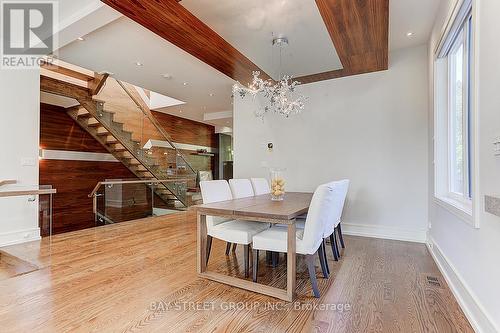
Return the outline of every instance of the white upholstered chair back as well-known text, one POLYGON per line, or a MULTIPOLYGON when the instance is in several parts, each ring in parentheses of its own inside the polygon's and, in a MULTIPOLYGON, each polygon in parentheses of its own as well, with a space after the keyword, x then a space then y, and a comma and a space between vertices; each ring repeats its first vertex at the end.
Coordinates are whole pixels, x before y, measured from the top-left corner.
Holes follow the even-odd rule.
POLYGON ((320 185, 313 194, 306 221, 302 240, 304 245, 305 254, 314 254, 323 240, 323 236, 325 227, 333 218, 333 208, 335 201, 335 193, 332 186, 324 185, 320 185))
POLYGON ((249 179, 230 179, 229 182, 230 188, 234 199, 236 199, 250 197, 254 196, 254 191, 251 183, 249 179))
POLYGON ((331 235, 340 222, 348 190, 350 181, 346 179, 346 180, 335 181, 323 185, 332 189, 334 196, 334 200, 332 206, 332 217, 325 226, 324 233, 324 238, 325 238, 331 235))
MULTIPOLYGON (((233 199, 231 191, 229 186, 226 180, 213 180, 211 181, 201 181, 200 185, 203 203, 206 204, 217 202, 232 200, 233 199)), ((224 222, 229 221, 229 219, 225 218, 211 216, 207 216, 206 220, 207 222, 207 230, 210 235, 212 227, 224 222)))
POLYGON ((255 195, 259 195, 268 194, 270 193, 270 186, 268 182, 265 178, 250 178, 251 181, 255 195))

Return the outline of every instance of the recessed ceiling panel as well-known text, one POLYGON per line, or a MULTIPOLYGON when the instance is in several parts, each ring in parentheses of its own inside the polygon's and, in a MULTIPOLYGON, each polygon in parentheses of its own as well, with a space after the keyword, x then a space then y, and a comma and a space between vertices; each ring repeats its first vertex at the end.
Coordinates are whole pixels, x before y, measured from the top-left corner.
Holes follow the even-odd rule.
POLYGON ((64 61, 98 72, 111 72, 115 78, 184 102, 185 104, 162 108, 160 111, 203 122, 203 114, 207 112, 216 112, 232 110, 231 100, 233 80, 141 26, 127 18, 123 17, 86 36, 85 41, 76 41, 59 50, 59 57, 64 61))
POLYGON ((342 65, 318 8, 314 0, 254 0, 250 1, 238 0, 182 0, 181 4, 269 75, 276 79, 282 74, 288 74, 296 77, 340 69, 342 65), (287 36, 290 44, 282 50, 282 60, 280 63, 280 49, 272 46, 273 37, 287 36))

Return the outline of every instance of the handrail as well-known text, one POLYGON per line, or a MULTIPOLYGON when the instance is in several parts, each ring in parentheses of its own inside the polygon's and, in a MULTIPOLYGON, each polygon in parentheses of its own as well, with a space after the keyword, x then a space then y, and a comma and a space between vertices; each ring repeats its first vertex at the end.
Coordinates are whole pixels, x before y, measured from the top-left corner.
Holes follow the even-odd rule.
POLYGON ((147 180, 125 181, 106 181, 98 182, 91 193, 87 196, 90 198, 94 197, 98 190, 102 185, 110 185, 131 184, 151 184, 168 183, 172 183, 184 181, 189 181, 189 179, 177 178, 172 178, 174 179, 164 180, 157 180, 153 179, 147 180))
MULTIPOLYGON (((10 188, 4 188, 0 190, 0 198, 5 197, 28 196, 32 196, 50 194, 56 194, 58 190, 53 189, 51 185, 24 185, 19 186, 15 186, 10 188)), ((18 183, 14 182, 13 184, 18 183)))
POLYGON ((9 185, 15 184, 18 182, 15 180, 1 180, 0 182, 0 186, 9 185))
POLYGON ((165 138, 168 143, 175 149, 177 156, 180 156, 184 161, 186 165, 190 168, 192 172, 196 174, 196 171, 187 160, 180 150, 177 148, 168 134, 159 123, 148 108, 135 97, 129 90, 121 80, 116 80, 122 88, 133 101, 136 105, 148 118, 153 124, 156 128, 165 138))

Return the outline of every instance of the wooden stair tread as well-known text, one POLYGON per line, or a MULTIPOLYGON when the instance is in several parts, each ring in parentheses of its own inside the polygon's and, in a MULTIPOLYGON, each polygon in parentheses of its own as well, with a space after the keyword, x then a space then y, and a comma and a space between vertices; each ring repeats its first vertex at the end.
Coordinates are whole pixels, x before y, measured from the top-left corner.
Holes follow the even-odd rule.
POLYGON ((101 123, 97 120, 94 118, 90 118, 87 122, 87 126, 92 127, 100 127, 101 125, 101 123))
POLYGON ((110 135, 110 132, 103 127, 104 130, 98 129, 96 134, 99 136, 105 136, 110 135))

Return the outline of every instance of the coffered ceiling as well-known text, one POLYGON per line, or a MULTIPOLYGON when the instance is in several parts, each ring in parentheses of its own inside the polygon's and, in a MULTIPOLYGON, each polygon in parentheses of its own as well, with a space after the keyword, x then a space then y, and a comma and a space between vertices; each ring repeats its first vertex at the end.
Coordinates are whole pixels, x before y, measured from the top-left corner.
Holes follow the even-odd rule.
POLYGON ((279 79, 280 71, 296 77, 317 73, 340 69, 342 65, 323 20, 314 0, 281 0, 277 1, 261 0, 246 1, 242 0, 182 0, 182 5, 247 57, 275 80, 279 79), (280 63, 280 48, 271 46, 273 38, 286 36, 290 42, 287 47, 282 48, 282 60, 280 63))
POLYGON ((200 1, 188 0, 181 1, 171 0, 158 1, 142 0, 101 0, 106 4, 182 49, 232 78, 245 83, 250 81, 252 71, 258 70, 270 76, 276 72, 276 67, 264 55, 270 49, 266 44, 270 43, 273 34, 280 35, 295 32, 290 38, 295 38, 293 57, 289 62, 297 66, 295 70, 304 83, 312 82, 338 77, 388 69, 389 0, 366 0, 362 1, 342 0, 264 0, 248 1, 238 0, 200 1), (329 41, 326 31, 331 35, 329 41))
MULTIPOLYGON (((273 36, 285 35, 291 41, 283 56, 282 71, 293 74, 301 82, 306 83, 387 69, 389 65, 389 51, 422 44, 427 41, 439 0, 197 0, 102 0, 104 14, 81 15, 73 0, 58 0, 63 5, 68 1, 65 12, 76 18, 84 16, 71 29, 73 40, 59 50, 60 59, 96 71, 110 71, 117 78, 187 103, 183 105, 164 108, 164 112, 220 126, 231 126, 231 87, 235 79, 246 84, 250 79, 252 71, 259 70, 275 79, 279 70, 278 51, 270 46, 273 36), (408 31, 414 32, 410 39, 406 35, 408 31)), ((90 12, 88 8, 98 7, 95 0, 81 0, 81 11, 90 12)))

